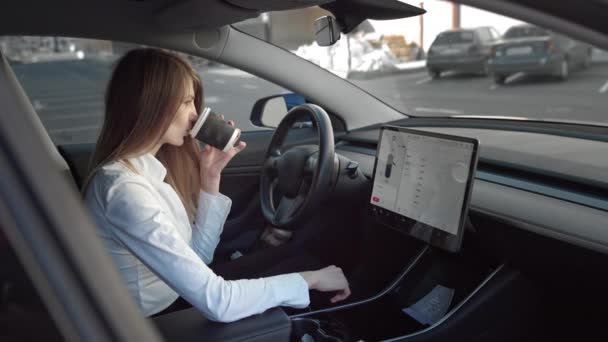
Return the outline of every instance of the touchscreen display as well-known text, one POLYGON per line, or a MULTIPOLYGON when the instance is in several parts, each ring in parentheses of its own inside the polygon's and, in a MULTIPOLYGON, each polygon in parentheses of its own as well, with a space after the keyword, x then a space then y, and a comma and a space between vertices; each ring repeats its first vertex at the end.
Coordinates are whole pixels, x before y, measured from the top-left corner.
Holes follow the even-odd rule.
POLYGON ((452 250, 459 245, 473 176, 477 159, 477 140, 393 127, 384 127, 381 132, 376 158, 372 195, 370 201, 376 213, 380 213, 386 222, 432 244, 452 250), (440 230, 433 239, 433 230, 440 230))

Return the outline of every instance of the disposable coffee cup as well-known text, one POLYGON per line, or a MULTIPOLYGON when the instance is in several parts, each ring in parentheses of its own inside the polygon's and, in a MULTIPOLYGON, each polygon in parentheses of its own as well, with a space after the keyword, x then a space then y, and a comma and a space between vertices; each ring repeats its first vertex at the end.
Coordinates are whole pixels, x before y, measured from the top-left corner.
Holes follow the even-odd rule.
POLYGON ((225 152, 228 152, 232 147, 236 147, 240 141, 240 130, 230 125, 225 121, 221 119, 220 115, 213 112, 209 107, 205 107, 195 124, 190 132, 190 136, 204 143, 212 146, 225 152))

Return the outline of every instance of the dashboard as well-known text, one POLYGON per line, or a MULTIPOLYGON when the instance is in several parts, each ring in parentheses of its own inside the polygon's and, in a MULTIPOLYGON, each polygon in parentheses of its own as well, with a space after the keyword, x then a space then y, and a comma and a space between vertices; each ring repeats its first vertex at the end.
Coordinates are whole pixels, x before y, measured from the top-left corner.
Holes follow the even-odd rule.
MULTIPOLYGON (((472 211, 490 215, 495 218, 507 222, 512 226, 603 253, 608 253, 608 171, 607 144, 603 142, 536 133, 447 127, 414 127, 418 130, 469 137, 479 140, 479 162, 473 185, 470 207, 472 211)), ((378 128, 362 131, 356 131, 342 137, 336 147, 336 152, 359 163, 360 170, 371 180, 373 175, 377 144, 380 132, 378 128)))

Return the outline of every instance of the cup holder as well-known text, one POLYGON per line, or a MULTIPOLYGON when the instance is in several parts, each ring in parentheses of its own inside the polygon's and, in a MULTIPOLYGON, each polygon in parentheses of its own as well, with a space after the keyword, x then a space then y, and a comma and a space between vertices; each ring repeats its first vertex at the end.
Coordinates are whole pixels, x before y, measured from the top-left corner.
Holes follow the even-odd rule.
POLYGON ((341 338, 334 336, 323 329, 324 324, 320 321, 315 319, 303 318, 293 318, 292 321, 292 341, 305 342, 322 342, 340 342, 344 341, 341 338))

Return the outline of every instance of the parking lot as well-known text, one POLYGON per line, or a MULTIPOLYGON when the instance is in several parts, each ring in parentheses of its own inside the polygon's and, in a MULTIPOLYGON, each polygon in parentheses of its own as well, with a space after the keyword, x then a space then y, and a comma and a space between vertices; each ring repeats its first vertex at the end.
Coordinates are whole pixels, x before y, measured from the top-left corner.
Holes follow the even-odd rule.
POLYGON ((496 85, 492 78, 473 75, 445 72, 440 79, 431 79, 424 70, 413 73, 354 82, 365 89, 374 89, 373 93, 397 108, 404 108, 407 113, 421 116, 460 115, 501 116, 604 122, 608 123, 606 108, 608 104, 608 63, 593 64, 589 69, 572 73, 567 81, 558 81, 551 77, 531 76, 516 74, 508 78, 505 85, 496 85))

